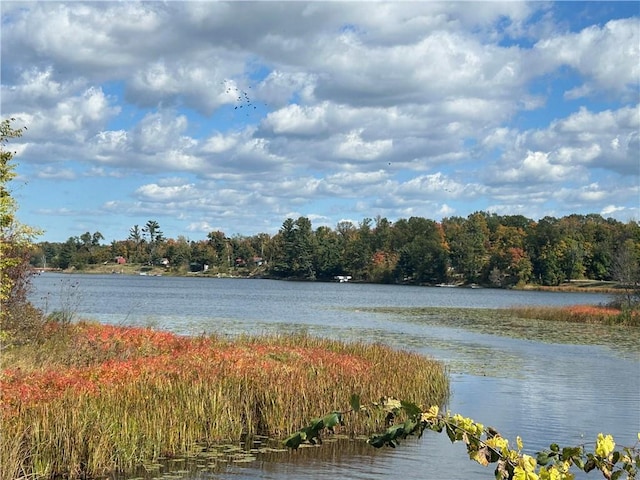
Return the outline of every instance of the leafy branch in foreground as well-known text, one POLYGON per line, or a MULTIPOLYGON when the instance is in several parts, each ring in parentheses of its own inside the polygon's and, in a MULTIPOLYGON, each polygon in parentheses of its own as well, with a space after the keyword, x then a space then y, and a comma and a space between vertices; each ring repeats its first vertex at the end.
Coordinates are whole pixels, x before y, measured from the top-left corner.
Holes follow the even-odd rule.
POLYGON ((460 441, 466 444, 469 457, 484 466, 496 463, 495 474, 496 480, 571 480, 576 477, 569 471, 574 467, 587 473, 594 470, 600 471, 605 479, 614 480, 622 479, 635 480, 640 462, 640 433, 638 433, 638 441, 634 446, 617 448, 612 435, 598 434, 593 451, 587 451, 585 445, 562 448, 554 443, 548 449, 537 453, 535 458, 524 453, 521 437, 516 437, 516 449, 510 448, 509 441, 494 429, 457 414, 441 413, 438 406, 432 406, 424 412, 418 405, 391 398, 385 398, 368 406, 362 405, 357 395, 352 395, 350 401, 351 409, 344 412, 333 412, 323 417, 312 420, 310 424, 284 440, 284 446, 295 449, 306 441, 312 444, 322 443, 320 434, 325 428, 331 432, 339 425, 344 425, 345 414, 367 413, 372 409, 383 409, 386 413, 387 429, 382 433, 371 436, 366 442, 377 448, 387 446, 395 448, 401 440, 414 435, 420 438, 426 430, 446 433, 452 443, 460 441))

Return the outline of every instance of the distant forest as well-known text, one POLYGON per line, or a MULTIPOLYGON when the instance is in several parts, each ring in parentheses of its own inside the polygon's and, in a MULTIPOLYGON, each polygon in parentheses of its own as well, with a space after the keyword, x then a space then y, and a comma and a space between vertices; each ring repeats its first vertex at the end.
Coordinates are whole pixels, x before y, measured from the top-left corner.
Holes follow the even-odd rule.
POLYGON ((83 270, 92 265, 125 263, 161 267, 175 274, 198 272, 209 275, 247 275, 277 278, 331 281, 338 276, 351 276, 352 280, 377 283, 438 284, 478 284, 506 287, 526 284, 555 285, 574 279, 612 280, 634 284, 638 282, 640 258, 640 226, 635 220, 625 223, 595 214, 566 216, 561 218, 546 217, 537 221, 518 215, 498 215, 478 211, 466 217, 448 217, 439 222, 419 217, 390 221, 385 218, 364 219, 358 224, 340 221, 334 229, 324 226, 314 229, 309 218, 286 219, 276 235, 262 233, 251 236, 228 236, 222 231, 212 231, 203 240, 190 240, 182 236, 175 239, 165 238, 157 221, 149 220, 144 226, 134 225, 126 238, 104 246, 101 232, 87 232, 62 243, 42 242, 38 244, 30 262, 35 267, 83 270))

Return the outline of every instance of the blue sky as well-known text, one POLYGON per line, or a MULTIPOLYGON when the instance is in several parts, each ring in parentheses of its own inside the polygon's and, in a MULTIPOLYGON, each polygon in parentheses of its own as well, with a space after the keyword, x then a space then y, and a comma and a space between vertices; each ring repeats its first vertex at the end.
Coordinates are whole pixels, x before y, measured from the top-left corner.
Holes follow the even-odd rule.
POLYGON ((482 210, 531 218, 596 213, 625 222, 640 218, 640 188, 640 8, 638 2, 311 2, 2 2, 1 118, 14 117, 28 128, 23 138, 12 143, 20 176, 14 185, 21 222, 46 230, 41 240, 57 241, 99 230, 108 242, 127 238, 131 226, 156 219, 165 235, 200 240, 213 230, 242 235, 277 232, 286 217, 308 216, 315 227, 382 216, 392 221, 417 216, 438 220, 482 210))

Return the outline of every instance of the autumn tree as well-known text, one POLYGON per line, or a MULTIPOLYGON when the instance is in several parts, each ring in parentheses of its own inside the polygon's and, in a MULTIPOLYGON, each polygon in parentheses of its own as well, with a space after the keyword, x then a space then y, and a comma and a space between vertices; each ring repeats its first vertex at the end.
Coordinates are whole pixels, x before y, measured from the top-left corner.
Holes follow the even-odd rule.
POLYGON ((532 265, 528 254, 525 249, 525 245, 526 231, 521 227, 504 225, 500 222, 493 230, 490 235, 490 259, 488 264, 489 274, 489 279, 492 284, 498 286, 508 286, 527 283, 530 279, 532 274, 532 265))
POLYGON ((33 241, 40 232, 30 227, 21 224, 16 217, 17 205, 9 186, 10 181, 14 179, 16 175, 13 160, 15 153, 6 148, 9 140, 21 137, 23 133, 23 128, 14 129, 12 125, 13 119, 5 119, 0 125, 0 329, 7 331, 16 331, 26 327, 27 319, 36 318, 35 313, 27 297, 30 286, 31 269, 30 265, 31 251, 33 247, 33 241))
POLYGON ((177 239, 168 239, 165 244, 165 249, 164 254, 169 260, 171 268, 175 271, 186 270, 190 263, 191 255, 191 249, 187 238, 179 235, 177 239))

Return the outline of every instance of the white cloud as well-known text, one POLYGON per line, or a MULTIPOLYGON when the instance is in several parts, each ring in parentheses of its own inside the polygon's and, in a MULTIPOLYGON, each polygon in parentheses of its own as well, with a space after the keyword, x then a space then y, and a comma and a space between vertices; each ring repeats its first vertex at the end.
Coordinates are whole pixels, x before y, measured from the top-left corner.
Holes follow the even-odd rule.
POLYGON ((608 205, 601 210, 600 214, 604 216, 609 216, 614 213, 624 211, 626 208, 622 206, 608 205))
POLYGON ((640 74, 640 33, 637 18, 612 20, 601 26, 595 25, 588 27, 577 33, 567 33, 540 40, 535 47, 535 51, 543 60, 548 70, 562 65, 566 65, 575 69, 585 77, 583 84, 566 92, 566 98, 573 99, 595 94, 604 90, 607 95, 623 96, 631 100, 637 97, 638 78, 640 74))
POLYGON ((132 143, 141 151, 147 153, 153 153, 173 148, 179 145, 184 138, 182 135, 186 130, 188 126, 188 122, 186 116, 182 115, 175 116, 169 112, 147 114, 132 132, 132 143))
MULTIPOLYGON (((3 5, 1 110, 29 127, 24 138, 12 141, 23 178, 39 185, 25 212, 36 211, 38 195, 46 196, 53 212, 63 201, 54 183, 61 178, 80 178, 113 196, 96 200, 109 217, 155 215, 183 229, 277 230, 287 212, 303 213, 328 224, 340 217, 467 214, 482 208, 534 217, 548 213, 606 211, 622 218, 636 212, 640 146, 640 109, 637 101, 640 57, 637 18, 618 19, 594 3, 595 20, 559 18, 555 4, 538 2, 347 2, 169 2, 7 3, 3 5)), ((65 183, 75 194, 92 202, 82 181, 65 183)))
POLYGON ((264 126, 270 129, 277 135, 285 134, 302 135, 311 135, 315 136, 323 134, 327 128, 327 123, 326 114, 327 102, 323 104, 315 106, 301 106, 296 104, 290 105, 275 112, 268 114, 264 122, 264 126))
POLYGON ((36 174, 36 177, 40 179, 57 180, 74 180, 77 176, 75 172, 71 169, 57 169, 53 167, 45 167, 36 174))
POLYGON ((341 143, 337 146, 336 153, 340 157, 351 160, 370 160, 375 159, 390 152, 394 142, 390 139, 378 140, 367 142, 361 137, 362 130, 348 132, 344 135, 341 143))
POLYGON ((163 186, 156 184, 148 184, 140 187, 136 190, 136 196, 146 201, 167 201, 182 200, 193 197, 195 192, 193 184, 189 184, 173 186, 163 186))
POLYGON ((208 138, 205 142, 202 148, 202 152, 216 154, 224 152, 229 151, 238 144, 238 140, 236 136, 226 136, 218 133, 208 138))
POLYGON ((567 179, 570 176, 575 177, 579 172, 575 167, 558 164, 551 161, 549 153, 537 151, 528 151, 523 159, 510 168, 506 169, 494 170, 492 174, 495 182, 516 183, 537 184, 549 182, 560 182, 567 179))

